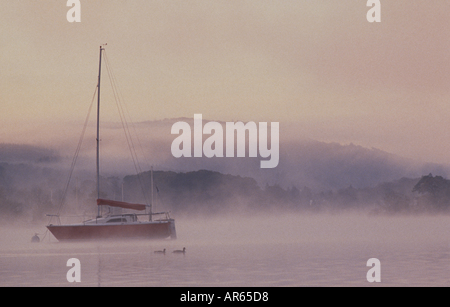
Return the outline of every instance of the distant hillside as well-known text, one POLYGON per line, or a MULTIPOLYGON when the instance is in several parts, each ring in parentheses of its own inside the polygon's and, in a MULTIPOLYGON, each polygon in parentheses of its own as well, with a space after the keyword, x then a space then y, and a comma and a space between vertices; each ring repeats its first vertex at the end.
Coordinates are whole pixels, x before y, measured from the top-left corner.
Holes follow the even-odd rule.
MULTIPOLYGON (((357 188, 371 187, 381 182, 390 181, 405 177, 418 177, 431 172, 445 177, 450 175, 450 167, 446 165, 429 163, 408 159, 374 148, 366 148, 352 144, 327 143, 309 139, 304 139, 293 137, 297 132, 291 127, 285 127, 280 122, 280 150, 279 165, 272 169, 263 169, 259 168, 260 157, 254 158, 192 158, 174 158, 171 153, 170 146, 176 135, 171 135, 170 130, 173 123, 180 120, 189 123, 192 127, 192 119, 181 118, 150 122, 145 122, 138 125, 140 131, 145 131, 144 152, 150 162, 159 169, 169 170, 177 172, 186 172, 206 169, 228 174, 254 178, 261 186, 277 184, 285 188, 292 186, 307 186, 316 191, 344 188, 351 185, 357 188)), ((203 123, 209 121, 204 118, 203 123)), ((208 137, 204 135, 203 140, 208 137)))
MULTIPOLYGON (((154 211, 171 211, 175 214, 220 214, 246 212, 344 212, 350 210, 361 210, 368 213, 377 213, 382 214, 450 212, 450 181, 441 176, 425 176, 413 178, 404 178, 387 182, 382 182, 372 187, 357 188, 351 185, 343 188, 315 191, 307 186, 292 186, 285 188, 277 184, 267 184, 261 187, 254 178, 220 173, 215 171, 203 170, 188 172, 156 171, 154 173, 154 211)), ((30 221, 44 221, 46 213, 58 213, 66 182, 65 173, 48 168, 37 167, 24 164, 14 164, 0 163, 0 220, 13 221, 17 218, 24 218, 30 221)), ((115 177, 101 177, 101 197, 132 202, 148 203, 151 195, 150 182, 150 172, 144 172, 138 175, 128 175, 123 178, 115 177)), ((84 176, 73 179, 66 194, 61 215, 96 215, 96 185, 94 180, 84 176)))
MULTIPOLYGON (((412 189, 424 174, 432 173, 443 178, 449 178, 450 168, 446 165, 426 163, 403 158, 374 148, 370 149, 352 144, 327 143, 308 139, 294 139, 292 130, 287 134, 280 125, 280 154, 278 167, 271 169, 260 169, 260 158, 174 158, 169 150, 176 135, 170 134, 171 126, 180 119, 189 123, 193 120, 184 118, 138 123, 135 130, 141 135, 139 144, 143 152, 141 167, 148 171, 153 164, 155 180, 159 192, 155 193, 157 210, 164 209, 180 212, 221 212, 234 209, 245 210, 286 210, 343 210, 351 208, 369 209, 381 212, 399 212, 406 208, 412 209, 421 195, 421 204, 431 197, 418 194, 418 190, 413 193, 412 189)), ((33 219, 40 219, 47 213, 56 212, 60 204, 68 177, 72 154, 33 145, 0 144, 0 215, 27 216, 33 219)), ((105 128, 102 146, 101 175, 101 196, 120 200, 123 187, 125 201, 144 201, 142 192, 137 175, 130 175, 134 169, 128 151, 118 139, 117 127, 112 124, 105 128)), ((95 207, 96 194, 94 144, 87 142, 86 146, 88 153, 80 157, 65 197, 65 212, 91 212, 95 207)), ((140 176, 148 195, 150 183, 149 172, 144 171, 140 176)), ((60 148, 75 148, 73 141, 69 144, 59 144, 60 148)), ((426 208, 434 207, 427 202, 426 208)))
MULTIPOLYGON (((154 171, 154 198, 156 202, 156 210, 168 209, 173 211, 194 212, 202 211, 209 212, 214 212, 239 208, 254 207, 264 203, 264 193, 253 178, 234 176, 206 170, 201 170, 185 173, 181 173, 158 171, 154 171)), ((146 172, 138 175, 124 177, 124 198, 132 201, 141 202, 145 201, 139 180, 146 187, 150 187, 150 172, 146 172)), ((148 199, 151 193, 147 188, 146 192, 148 199)))
MULTIPOLYGON (((350 210, 359 210, 374 214, 435 213, 450 213, 450 181, 440 176, 429 175, 418 178, 403 178, 389 182, 384 182, 369 188, 356 188, 352 186, 335 190, 322 191, 315 194, 309 187, 298 188, 294 186, 285 189, 277 185, 267 185, 263 188, 259 187, 254 179, 222 174, 217 172, 202 170, 194 172, 181 173, 154 171, 156 210, 171 210, 178 213, 218 213, 242 211, 252 212, 257 211, 324 212, 344 212, 350 210)), ((150 171, 136 176, 128 176, 124 178, 124 187, 127 191, 125 197, 133 201, 141 202, 145 201, 139 188, 139 179, 146 186, 150 186, 150 171)))
POLYGON ((55 150, 33 145, 23 144, 18 144, 0 143, 0 162, 29 162, 33 163, 52 162, 56 162, 60 160, 60 156, 55 150))
MULTIPOLYGON (((184 121, 192 125, 194 119, 184 118, 136 123, 134 127, 140 139, 135 143, 142 171, 149 170, 152 164, 156 169, 177 172, 189 172, 204 169, 237 176, 254 178, 261 187, 276 184, 284 188, 306 186, 316 192, 332 189, 339 189, 351 186, 357 188, 372 187, 382 182, 392 181, 402 177, 417 178, 425 174, 431 173, 445 177, 450 177, 450 169, 449 165, 427 163, 404 158, 375 148, 366 148, 352 144, 329 143, 295 137, 297 131, 291 126, 286 128, 280 122, 280 150, 278 167, 271 169, 261 169, 259 164, 262 158, 240 158, 172 157, 171 144, 177 136, 170 133, 172 125, 178 121, 184 121)), ((25 145, 0 144, 0 162, 39 164, 55 168, 70 166, 76 139, 66 144, 58 144, 59 148, 64 148, 68 152, 61 153, 54 149, 25 145)), ((102 144, 101 169, 104 176, 111 174, 121 177, 133 173, 134 169, 129 151, 118 125, 108 124, 103 129, 102 144)), ((83 149, 78 160, 78 166, 89 171, 95 171, 95 143, 89 138, 83 145, 83 149)), ((204 124, 211 120, 203 119, 204 124)), ((203 141, 208 137, 203 135, 203 141)))
POLYGON ((283 151, 280 155, 280 170, 283 174, 280 178, 279 183, 286 187, 290 183, 296 185, 306 185, 317 191, 331 189, 339 189, 351 186, 357 188, 372 187, 380 183, 396 180, 403 177, 415 178, 430 172, 446 176, 450 173, 450 168, 445 165, 418 162, 391 154, 374 148, 370 149, 352 144, 346 145, 309 140, 300 142, 294 142, 283 145, 283 151))

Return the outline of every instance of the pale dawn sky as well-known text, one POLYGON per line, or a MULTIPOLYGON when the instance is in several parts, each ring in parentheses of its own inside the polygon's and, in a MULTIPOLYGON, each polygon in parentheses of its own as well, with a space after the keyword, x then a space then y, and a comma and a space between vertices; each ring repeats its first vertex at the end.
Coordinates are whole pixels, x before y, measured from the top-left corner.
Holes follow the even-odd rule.
MULTIPOLYGON (((0 142, 41 144, 48 145, 66 135, 78 135, 96 86, 99 46, 107 42, 106 52, 133 120, 140 121, 192 116, 197 113, 203 114, 204 119, 230 121, 280 122, 280 134, 287 133, 300 137, 373 147, 407 157, 433 162, 450 163, 450 2, 442 0, 429 1, 381 0, 381 22, 368 23, 366 0, 314 1, 307 0, 285 1, 251 0, 160 1, 144 0, 81 0, 81 22, 68 22, 66 0, 14 0, 0 2, 0 142), (290 132, 294 125, 298 133, 290 132)), ((113 105, 103 109, 104 121, 112 120, 117 108, 113 105)))

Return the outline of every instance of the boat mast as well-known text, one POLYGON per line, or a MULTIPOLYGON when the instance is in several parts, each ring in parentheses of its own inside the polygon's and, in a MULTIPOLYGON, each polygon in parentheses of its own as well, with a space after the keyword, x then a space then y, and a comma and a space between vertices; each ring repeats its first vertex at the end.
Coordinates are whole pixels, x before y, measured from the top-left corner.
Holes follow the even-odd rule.
POLYGON ((151 168, 151 197, 149 217, 149 221, 152 221, 152 214, 153 198, 153 187, 154 183, 153 182, 153 165, 151 168))
MULTIPOLYGON (((99 143, 100 139, 99 134, 99 130, 100 108, 100 90, 101 72, 101 68, 102 52, 104 49, 101 44, 100 48, 99 61, 99 67, 97 97, 97 127, 96 148, 96 162, 97 184, 97 199, 101 198, 100 197, 100 181, 99 162, 99 143)), ((101 206, 98 206, 98 213, 97 217, 101 217, 101 206)))

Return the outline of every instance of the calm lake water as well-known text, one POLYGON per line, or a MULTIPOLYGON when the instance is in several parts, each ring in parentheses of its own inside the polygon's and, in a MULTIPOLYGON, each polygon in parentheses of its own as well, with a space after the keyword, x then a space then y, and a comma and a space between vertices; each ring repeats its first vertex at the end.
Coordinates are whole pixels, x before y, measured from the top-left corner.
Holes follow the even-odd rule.
POLYGON ((282 215, 247 217, 209 218, 176 218, 178 240, 60 243, 48 236, 41 243, 29 243, 34 232, 45 232, 45 227, 20 226, 0 229, 0 286, 197 286, 379 286, 450 286, 450 216, 427 216, 387 217, 352 214, 344 215, 282 215), (369 269, 366 265, 368 258, 379 258, 381 265, 381 283, 369 283, 365 277, 369 269), (65 277, 69 269, 66 265, 69 258, 79 258, 81 266, 81 283, 69 283, 65 277), (172 250, 186 248, 186 255, 173 254, 172 250), (166 248, 166 255, 153 253, 166 248))

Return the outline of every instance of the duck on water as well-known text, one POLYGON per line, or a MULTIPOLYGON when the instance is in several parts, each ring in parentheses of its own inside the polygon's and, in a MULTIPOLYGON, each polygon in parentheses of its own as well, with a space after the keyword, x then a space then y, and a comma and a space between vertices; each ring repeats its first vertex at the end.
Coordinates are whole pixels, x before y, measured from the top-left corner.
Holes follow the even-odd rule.
POLYGON ((186 249, 187 248, 183 247, 183 250, 176 250, 172 252, 174 253, 178 253, 179 254, 180 253, 185 254, 186 249))

